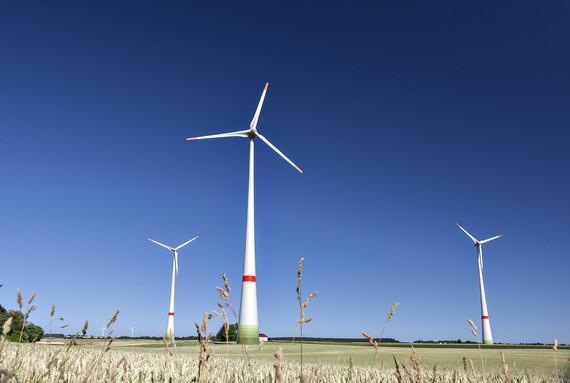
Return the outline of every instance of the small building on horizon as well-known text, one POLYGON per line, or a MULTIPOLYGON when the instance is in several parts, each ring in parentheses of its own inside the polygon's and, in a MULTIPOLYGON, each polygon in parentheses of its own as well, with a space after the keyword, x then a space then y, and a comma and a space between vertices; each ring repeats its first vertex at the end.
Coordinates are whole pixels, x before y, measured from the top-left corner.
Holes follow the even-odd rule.
POLYGON ((259 333, 259 339, 260 343, 267 342, 268 340, 268 335, 267 335, 264 333, 259 333))

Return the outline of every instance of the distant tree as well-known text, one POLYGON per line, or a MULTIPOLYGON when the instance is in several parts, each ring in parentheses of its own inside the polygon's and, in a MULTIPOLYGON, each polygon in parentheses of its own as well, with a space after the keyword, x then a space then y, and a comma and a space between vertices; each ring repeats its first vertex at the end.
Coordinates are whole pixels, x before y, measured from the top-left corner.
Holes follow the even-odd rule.
MULTIPOLYGON (((15 342, 19 341, 22 330, 22 326, 24 318, 22 313, 19 311, 10 310, 8 311, 4 310, 0 310, 0 328, 9 317, 13 318, 10 332, 7 335, 7 340, 15 342)), ((39 340, 44 336, 44 332, 42 328, 28 321, 23 330, 22 338, 22 342, 34 342, 39 340)))
MULTIPOLYGON (((237 337, 237 324, 230 324, 228 330, 228 341, 236 341, 237 337)), ((222 341, 226 342, 226 336, 224 326, 222 325, 219 330, 216 336, 216 339, 222 341)))
POLYGON ((7 311, 0 303, 0 315, 5 314, 7 311))
POLYGON ((36 325, 32 323, 30 323, 25 326, 24 333, 28 340, 28 342, 33 342, 41 340, 44 334, 44 330, 39 326, 36 325))

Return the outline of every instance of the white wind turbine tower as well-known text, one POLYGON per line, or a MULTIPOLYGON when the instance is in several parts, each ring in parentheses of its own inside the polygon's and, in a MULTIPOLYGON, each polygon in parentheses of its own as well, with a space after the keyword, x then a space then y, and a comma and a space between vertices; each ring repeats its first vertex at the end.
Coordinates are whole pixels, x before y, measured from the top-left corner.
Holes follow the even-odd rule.
POLYGON ((171 285, 170 300, 167 325, 166 338, 170 340, 174 340, 174 307, 175 285, 175 279, 178 274, 178 252, 180 249, 193 241, 199 237, 197 236, 182 244, 177 247, 171 247, 149 238, 149 242, 150 241, 172 252, 173 256, 173 261, 172 276, 171 285))
POLYGON ((135 337, 134 336, 135 327, 134 326, 130 328, 131 332, 131 338, 135 337))
POLYGON ((255 252, 254 198, 254 140, 258 138, 267 145, 280 156, 297 170, 303 174, 303 171, 262 135, 257 130, 257 124, 269 83, 266 83, 263 90, 256 110, 250 125, 249 129, 244 130, 198 137, 190 137, 185 140, 195 140, 234 137, 248 138, 249 142, 249 173, 246 234, 244 263, 238 333, 238 342, 244 344, 259 344, 258 316, 257 307, 256 283, 255 252))
POLYGON ((483 344, 493 344, 493 340, 490 323, 486 300, 483 278, 483 262, 482 245, 492 241, 501 237, 502 235, 495 236, 481 241, 478 240, 468 232, 461 226, 458 223, 457 225, 473 242, 477 250, 477 256, 479 276, 480 292, 481 308, 482 330, 483 344))

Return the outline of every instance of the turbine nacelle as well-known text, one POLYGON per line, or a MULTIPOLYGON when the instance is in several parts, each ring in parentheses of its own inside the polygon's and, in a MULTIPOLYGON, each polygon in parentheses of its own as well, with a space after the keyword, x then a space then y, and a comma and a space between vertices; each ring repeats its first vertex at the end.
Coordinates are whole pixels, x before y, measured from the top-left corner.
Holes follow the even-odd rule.
POLYGON ((482 246, 484 244, 492 241, 501 237, 503 236, 501 235, 495 236, 481 241, 477 239, 472 235, 465 229, 460 225, 457 222, 457 225, 473 242, 474 247, 478 248, 482 246))
POLYGON ((247 134, 247 136, 251 139, 255 139, 257 135, 257 130, 253 128, 251 128, 247 134))
POLYGON ((185 246, 193 241, 199 237, 197 236, 174 248, 170 246, 164 244, 158 241, 149 238, 148 240, 172 252, 174 259, 174 264, 176 275, 178 275, 178 250, 185 246))

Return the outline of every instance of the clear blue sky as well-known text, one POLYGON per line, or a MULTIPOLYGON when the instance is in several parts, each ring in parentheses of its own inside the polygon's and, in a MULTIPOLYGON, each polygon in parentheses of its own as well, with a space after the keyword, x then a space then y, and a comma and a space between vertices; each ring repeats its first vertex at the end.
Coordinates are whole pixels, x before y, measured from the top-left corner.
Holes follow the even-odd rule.
POLYGON ((306 291, 320 291, 307 313, 315 320, 305 328, 308 336, 358 337, 362 330, 378 334, 391 302, 400 301, 400 308, 385 335, 403 340, 469 338, 466 320, 480 318, 475 249, 454 224, 460 222, 479 238, 503 233, 504 237, 485 248, 485 274, 491 320, 496 342, 570 341, 570 306, 568 298, 570 189, 570 71, 570 6, 563 2, 514 1, 500 2, 377 2, 363 3, 299 2, 244 4, 229 2, 206 4, 113 1, 81 2, 9 1, 0 4, 0 284, 0 303, 13 309, 16 289, 38 294, 34 323, 46 324, 51 302, 76 332, 87 318, 95 335, 117 307, 123 308, 116 329, 119 336, 135 325, 138 334, 161 335, 165 332, 171 257, 145 239, 149 237, 174 245, 200 234, 200 239, 182 251, 176 301, 176 334, 194 335, 193 324, 204 311, 215 309, 220 271, 226 271, 233 283, 235 304, 239 303, 244 241, 247 179, 247 141, 236 139, 187 143, 187 136, 247 128, 265 80, 271 84, 258 129, 306 171, 302 176, 265 147, 257 145, 256 182, 257 265, 260 330, 274 336, 294 335, 297 314, 295 292, 297 258, 305 257, 306 291))

